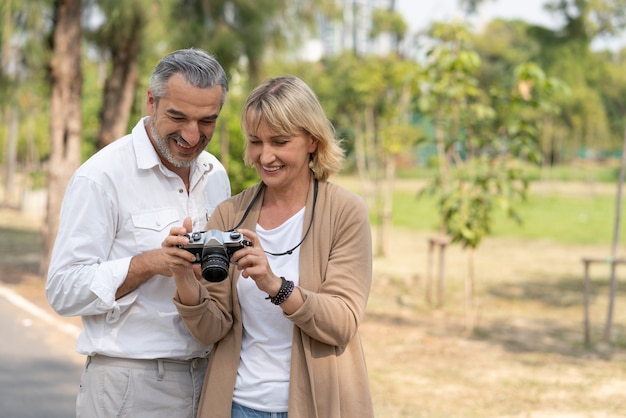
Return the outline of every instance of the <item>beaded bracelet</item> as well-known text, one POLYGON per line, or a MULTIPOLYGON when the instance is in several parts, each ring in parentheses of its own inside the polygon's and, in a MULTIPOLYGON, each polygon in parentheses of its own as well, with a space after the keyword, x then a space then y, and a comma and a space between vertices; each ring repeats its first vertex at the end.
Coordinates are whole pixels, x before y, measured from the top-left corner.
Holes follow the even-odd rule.
POLYGON ((279 305, 283 303, 291 294, 295 286, 294 282, 287 280, 281 276, 282 281, 281 286, 277 294, 273 297, 269 296, 264 299, 269 300, 275 305, 279 305))

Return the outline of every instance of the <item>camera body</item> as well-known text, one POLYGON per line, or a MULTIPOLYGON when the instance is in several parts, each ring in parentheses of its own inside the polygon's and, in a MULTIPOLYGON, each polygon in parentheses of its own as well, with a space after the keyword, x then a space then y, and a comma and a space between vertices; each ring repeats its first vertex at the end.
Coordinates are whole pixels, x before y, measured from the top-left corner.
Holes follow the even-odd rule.
POLYGON ((251 242, 245 239, 241 233, 236 231, 230 231, 226 232, 213 229, 212 230, 193 232, 185 235, 189 240, 189 244, 179 247, 193 253, 197 259, 193 262, 201 264, 202 275, 205 280, 212 282, 221 282, 227 277, 229 268, 230 259, 234 252, 247 246, 252 246, 251 242))

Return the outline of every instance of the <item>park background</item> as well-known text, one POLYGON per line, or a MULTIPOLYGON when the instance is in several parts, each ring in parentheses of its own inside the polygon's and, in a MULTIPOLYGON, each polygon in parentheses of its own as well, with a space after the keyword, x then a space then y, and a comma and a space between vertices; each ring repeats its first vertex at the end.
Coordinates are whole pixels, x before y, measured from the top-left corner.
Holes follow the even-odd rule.
POLYGON ((626 1, 543 1, 551 24, 514 19, 479 20, 482 10, 502 1, 456 1, 454 12, 417 30, 407 23, 413 18, 390 1, 212 1, 10 0, 0 4, 2 53, 0 80, 2 189, 0 240, 2 280, 45 308, 42 286, 65 184, 79 163, 124 133, 143 114, 147 77, 159 57, 173 49, 194 46, 214 52, 230 74, 231 92, 209 149, 227 165, 235 192, 257 181, 254 172, 241 164, 242 139, 238 112, 248 91, 266 77, 287 73, 299 75, 315 89, 344 142, 348 157, 344 172, 333 180, 364 196, 371 210, 375 255, 375 282, 362 329, 377 417, 616 417, 626 415, 626 325, 620 265, 616 265, 616 283, 611 287, 611 264, 623 250, 618 196, 626 103, 626 50, 622 49, 626 1), (585 338, 582 258, 599 260, 590 267, 589 338, 585 338), (439 281, 438 251, 432 252, 428 242, 445 242, 444 279, 439 281))

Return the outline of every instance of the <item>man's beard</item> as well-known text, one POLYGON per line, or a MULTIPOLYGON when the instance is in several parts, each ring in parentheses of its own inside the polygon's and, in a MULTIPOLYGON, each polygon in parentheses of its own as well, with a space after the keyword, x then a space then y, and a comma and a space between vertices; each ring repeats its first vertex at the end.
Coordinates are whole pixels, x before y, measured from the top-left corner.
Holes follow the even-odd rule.
MULTIPOLYGON (((197 156, 197 154, 193 159, 187 160, 180 160, 175 158, 168 146, 168 139, 170 138, 184 144, 188 143, 179 135, 169 135, 164 138, 159 135, 155 129, 154 118, 151 118, 150 125, 151 134, 161 155, 173 166, 177 168, 182 168, 191 166, 194 162, 197 156)), ((203 135, 200 138, 200 142, 205 142, 207 137, 203 135)))

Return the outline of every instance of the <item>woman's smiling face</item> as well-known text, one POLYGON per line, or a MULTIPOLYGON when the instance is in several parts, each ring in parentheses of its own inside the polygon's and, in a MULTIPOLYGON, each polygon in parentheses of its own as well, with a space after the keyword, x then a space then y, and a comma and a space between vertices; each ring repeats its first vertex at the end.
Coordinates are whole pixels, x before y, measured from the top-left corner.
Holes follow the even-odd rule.
POLYGON ((315 152, 317 145, 317 140, 307 133, 285 133, 274 131, 266 122, 257 123, 255 132, 250 132, 247 137, 248 143, 248 153, 260 177, 268 188, 287 188, 299 181, 309 181, 310 173, 308 165, 311 153, 315 152))

